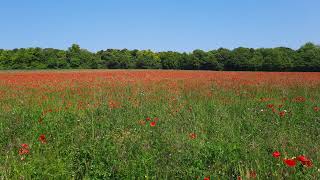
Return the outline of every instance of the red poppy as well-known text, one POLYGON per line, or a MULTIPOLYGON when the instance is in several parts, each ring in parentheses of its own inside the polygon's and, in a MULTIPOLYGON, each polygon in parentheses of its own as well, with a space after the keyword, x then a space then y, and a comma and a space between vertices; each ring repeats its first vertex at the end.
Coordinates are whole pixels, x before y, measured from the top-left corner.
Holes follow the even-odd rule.
POLYGON ((267 107, 271 109, 275 107, 274 106, 273 104, 268 104, 267 107))
POLYGON ((29 150, 24 148, 20 148, 19 151, 19 155, 22 155, 29 154, 29 150))
POLYGON ((281 154, 279 153, 281 152, 275 151, 275 153, 274 151, 272 155, 274 156, 272 157, 279 158, 281 154))
POLYGON ((289 167, 293 167, 296 166, 296 162, 295 159, 285 159, 283 160, 285 164, 289 167))
POLYGON ((154 121, 158 121, 159 119, 160 118, 156 117, 155 116, 154 121))
POLYGON ((278 105, 279 108, 282 108, 283 106, 283 104, 278 105))
POLYGON ((154 121, 150 123, 151 128, 152 127, 156 126, 156 121, 155 123, 154 121))
POLYGON ((241 176, 239 176, 238 175, 237 180, 242 180, 241 176))
POLYGON ((250 171, 249 175, 250 173, 250 178, 254 178, 253 179, 257 177, 257 175, 255 171, 250 171))
POLYGON ((194 133, 190 133, 189 136, 190 139, 194 139, 198 136, 194 133))
POLYGON ((299 96, 293 99, 294 102, 305 102, 306 100, 307 99, 301 96, 299 96))
POLYGON ((146 121, 150 121, 151 119, 152 118, 148 117, 147 116, 146 121))
POLYGON ((44 134, 41 134, 38 139, 42 144, 46 144, 47 143, 46 138, 44 134))
POLYGON ((24 155, 29 154, 30 150, 29 152, 29 145, 27 144, 21 144, 22 149, 21 147, 19 150, 19 155, 24 155))
POLYGON ((281 111, 280 113, 279 111, 279 116, 282 117, 284 117, 286 113, 285 111, 281 111))
POLYGON ((300 161, 306 161, 307 159, 305 156, 301 155, 296 158, 296 159, 300 161))
POLYGON ((308 167, 311 167, 312 165, 312 161, 304 156, 302 155, 301 155, 297 157, 297 161, 298 160, 304 165, 308 167))
POLYGON ((22 147, 26 149, 29 149, 29 145, 27 144, 21 144, 21 148, 22 147))
POLYGON ((316 106, 312 109, 316 112, 320 111, 320 108, 316 106))
POLYGON ((210 177, 204 177, 204 179, 202 180, 210 180, 210 177))

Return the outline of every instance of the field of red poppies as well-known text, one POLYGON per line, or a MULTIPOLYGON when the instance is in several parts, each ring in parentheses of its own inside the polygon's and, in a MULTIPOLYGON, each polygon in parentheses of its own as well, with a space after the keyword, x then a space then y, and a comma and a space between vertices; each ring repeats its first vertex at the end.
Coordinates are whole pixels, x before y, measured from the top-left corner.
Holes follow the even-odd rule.
POLYGON ((320 73, 227 72, 192 71, 134 70, 81 70, 77 71, 0 71, 0 179, 211 179, 320 179, 320 73))

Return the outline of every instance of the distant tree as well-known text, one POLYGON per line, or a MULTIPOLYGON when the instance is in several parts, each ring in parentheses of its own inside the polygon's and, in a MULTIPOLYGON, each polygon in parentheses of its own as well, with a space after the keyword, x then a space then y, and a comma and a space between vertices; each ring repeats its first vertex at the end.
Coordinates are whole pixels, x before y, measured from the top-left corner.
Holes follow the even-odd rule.
POLYGON ((218 62, 218 63, 222 65, 224 70, 232 70, 233 66, 232 61, 232 55, 230 50, 223 48, 219 48, 219 49, 213 52, 214 53, 216 58, 218 62))
POLYGON ((190 54, 183 53, 182 56, 180 63, 181 69, 190 70, 200 70, 201 68, 206 69, 204 66, 206 58, 207 58, 207 53, 204 51, 198 49, 196 50, 195 50, 190 54))
POLYGON ((218 59, 216 57, 215 51, 211 51, 207 53, 205 57, 204 57, 202 62, 201 67, 200 69, 205 70, 217 70, 215 71, 223 70, 223 64, 218 62, 218 59))
POLYGON ((81 51, 80 46, 76 44, 72 44, 72 46, 68 48, 66 56, 68 64, 69 64, 71 68, 78 68, 80 67, 81 59, 80 61, 81 51))
POLYGON ((263 51, 263 49, 256 49, 252 57, 248 62, 248 69, 250 69, 252 71, 258 71, 262 70, 263 58, 263 53, 260 51, 263 51))
POLYGON ((0 70, 6 69, 5 56, 5 50, 1 49, 0 50, 0 70))
POLYGON ((262 69, 266 71, 287 71, 291 70, 293 66, 293 62, 294 54, 290 54, 291 52, 291 50, 290 49, 280 48, 276 48, 272 49, 266 49, 262 50, 263 56, 264 56, 263 60, 262 69))
POLYGON ((225 48, 221 48, 207 52, 199 49, 197 49, 190 53, 182 53, 170 51, 157 53, 147 50, 108 49, 104 51, 103 50, 93 53, 85 49, 81 49, 79 45, 74 44, 66 50, 61 50, 49 48, 44 49, 40 48, 24 48, 8 50, 0 49, 0 69, 64 69, 68 68, 95 69, 99 68, 122 69, 132 69, 136 68, 143 69, 157 69, 161 68, 166 69, 206 70, 264 71, 320 71, 320 47, 312 43, 307 43, 296 51, 285 47, 255 49, 240 47, 231 51, 225 48))
POLYGON ((239 47, 239 48, 234 49, 232 52, 232 62, 231 60, 230 66, 235 70, 253 70, 252 63, 251 65, 250 61, 253 57, 254 53, 254 49, 250 48, 239 47))
POLYGON ((182 58, 180 63, 181 69, 186 70, 192 70, 200 67, 200 63, 196 62, 198 61, 194 55, 193 54, 183 53, 182 58))
POLYGON ((102 62, 104 63, 107 68, 114 69, 127 69, 132 67, 133 65, 133 58, 130 51, 126 49, 120 50, 112 49, 108 49, 108 50, 100 52, 102 62))
POLYGON ((66 55, 67 61, 70 66, 70 68, 74 68, 87 69, 92 68, 90 69, 95 69, 99 67, 100 59, 100 58, 97 54, 89 52, 89 51, 85 49, 81 49, 79 45, 75 44, 74 44, 67 50, 66 55))
POLYGON ((51 48, 46 48, 48 49, 44 49, 43 52, 45 59, 47 63, 47 67, 51 69, 64 69, 69 68, 69 65, 66 58, 66 52, 62 50, 53 49, 51 48))
POLYGON ((297 52, 297 59, 295 62, 295 70, 306 71, 320 71, 320 47, 312 43, 307 43, 301 47, 297 52))
POLYGON ((141 50, 143 51, 138 51, 136 57, 136 67, 140 69, 160 69, 161 67, 161 61, 159 56, 150 50, 141 50))
POLYGON ((180 62, 181 64, 182 58, 182 57, 181 53, 169 51, 167 52, 161 52, 158 54, 161 60, 162 68, 165 69, 180 69, 181 67, 180 62))

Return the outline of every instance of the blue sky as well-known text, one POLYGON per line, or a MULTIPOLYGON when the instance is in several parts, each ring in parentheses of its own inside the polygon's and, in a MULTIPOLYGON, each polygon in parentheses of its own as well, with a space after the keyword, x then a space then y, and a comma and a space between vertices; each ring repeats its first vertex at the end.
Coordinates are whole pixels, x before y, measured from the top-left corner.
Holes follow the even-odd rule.
POLYGON ((320 0, 314 0, 27 0, 0 0, 0 48, 9 49, 21 47, 49 47, 65 49, 73 43, 79 43, 81 47, 94 51, 111 48, 148 49, 159 51, 169 50, 180 51, 191 51, 195 49, 209 50, 224 47, 232 49, 239 46, 259 48, 266 47, 287 46, 295 49, 309 41, 320 44, 320 0))

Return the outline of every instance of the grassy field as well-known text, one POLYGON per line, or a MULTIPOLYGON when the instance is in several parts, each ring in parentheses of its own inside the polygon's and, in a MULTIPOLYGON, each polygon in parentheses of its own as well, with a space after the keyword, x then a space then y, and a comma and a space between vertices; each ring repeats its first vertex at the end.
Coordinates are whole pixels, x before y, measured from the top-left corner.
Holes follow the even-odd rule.
POLYGON ((86 71, 58 71, 0 72, 0 179, 207 179, 320 179, 320 73, 264 73, 242 72, 153 71, 86 71))

